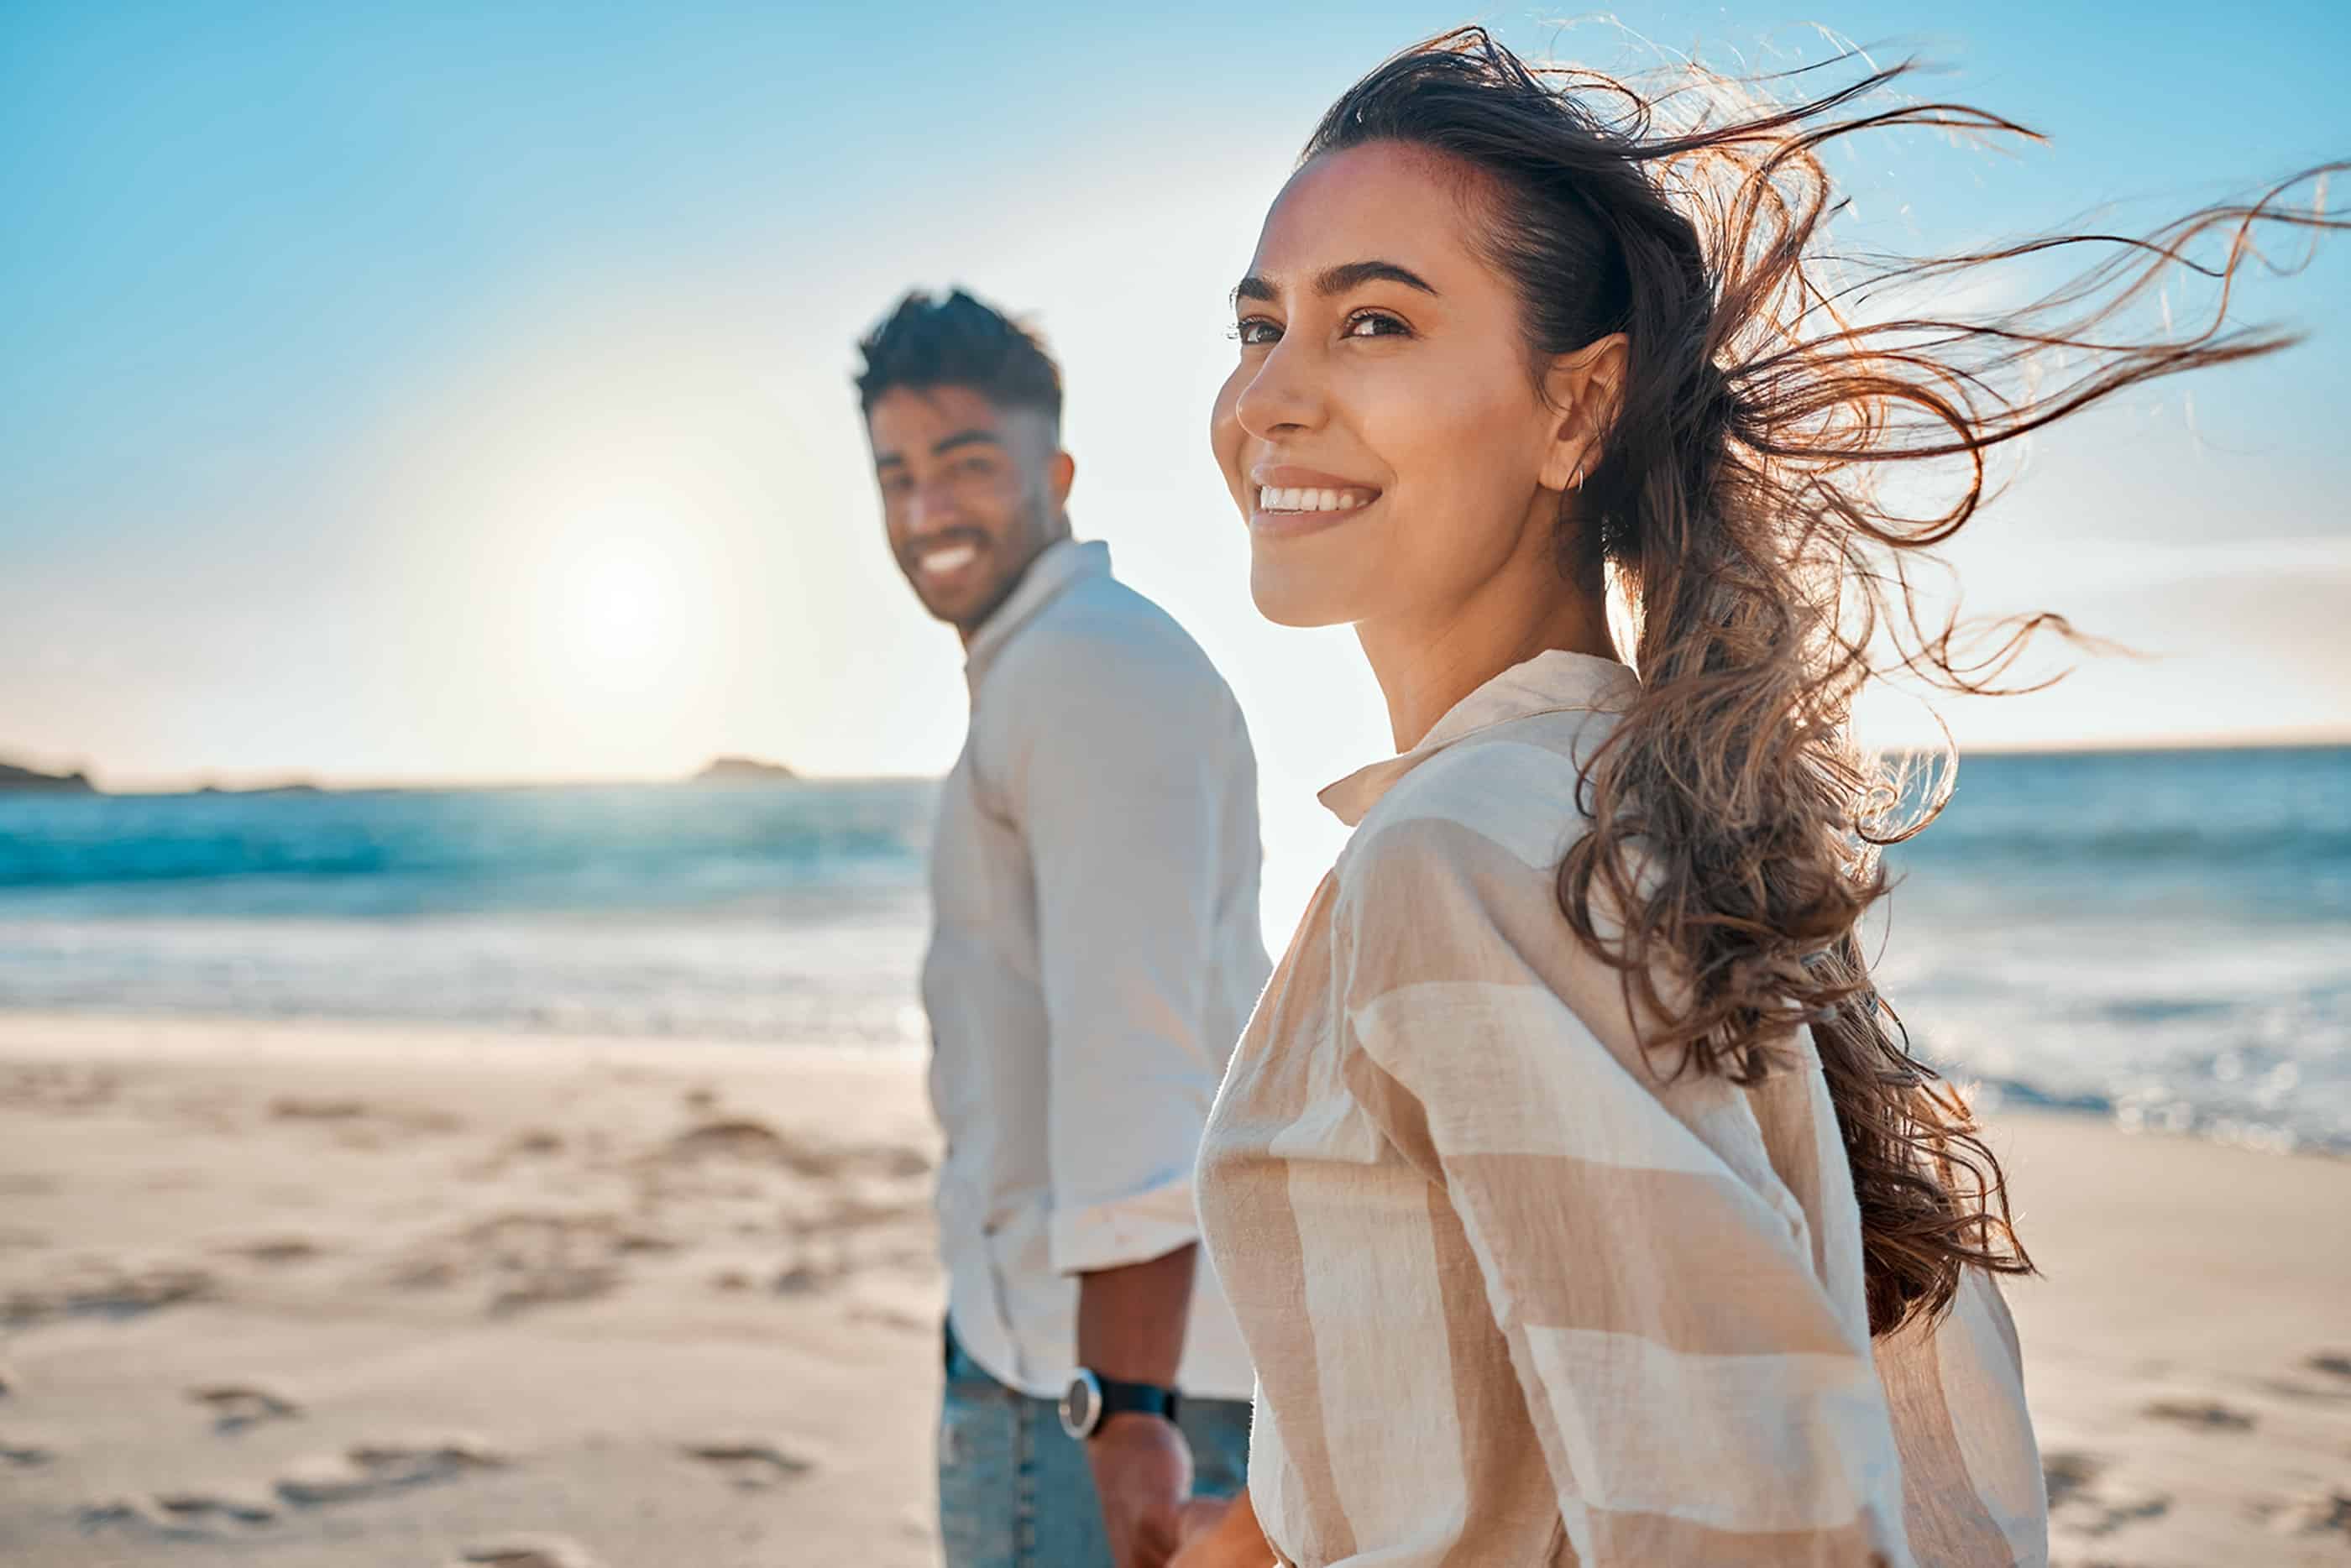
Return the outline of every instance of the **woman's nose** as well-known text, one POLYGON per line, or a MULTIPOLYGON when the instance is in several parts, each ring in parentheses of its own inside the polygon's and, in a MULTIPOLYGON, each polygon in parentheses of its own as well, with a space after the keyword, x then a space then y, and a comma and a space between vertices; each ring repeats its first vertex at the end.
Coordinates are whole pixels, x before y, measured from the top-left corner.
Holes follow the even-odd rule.
POLYGON ((1250 435, 1264 441, 1315 427, 1322 419, 1324 400, 1312 355, 1286 337, 1275 344, 1240 389, 1233 408, 1238 423, 1250 435))

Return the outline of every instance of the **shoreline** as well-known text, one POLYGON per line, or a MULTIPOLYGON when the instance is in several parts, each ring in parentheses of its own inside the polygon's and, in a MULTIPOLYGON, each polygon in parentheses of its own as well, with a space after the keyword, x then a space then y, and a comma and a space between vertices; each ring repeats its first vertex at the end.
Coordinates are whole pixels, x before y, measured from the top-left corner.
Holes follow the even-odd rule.
MULTIPOLYGON (((509 1023, 324 1013, 259 1016, 232 1012, 0 1011, 0 1059, 5 1059, 10 1041, 28 1034, 75 1041, 98 1053, 135 1056, 152 1051, 203 1054, 232 1036, 243 1050, 310 1059, 324 1042, 347 1054, 377 1040, 381 1050, 404 1060, 426 1054, 484 1063, 519 1051, 569 1061, 580 1056, 632 1057, 641 1052, 674 1064, 692 1061, 716 1070, 733 1064, 755 1069, 777 1054, 819 1060, 926 1062, 930 1047, 909 1041, 782 1040, 690 1033, 663 1033, 584 1030, 559 1023, 509 1023)), ((2351 1165, 2351 1141, 2296 1140, 2282 1147, 2275 1137, 2245 1136, 2222 1127, 2166 1126, 2134 1120, 2107 1100, 2054 1096, 2018 1079, 1971 1080, 1951 1074, 1987 1122, 2018 1116, 2107 1128, 2124 1137, 2220 1147, 2268 1157, 2351 1165)))
MULTIPOLYGON (((29 1565, 276 1563, 336 1568, 455 1564, 516 1534, 560 1537, 540 1563, 731 1568, 792 1561, 935 1565, 930 1504, 940 1296, 928 1195, 935 1147, 915 1047, 765 1044, 305 1022, 0 1015, 0 1559, 29 1565)), ((2338 1563, 2351 1549, 2351 1161, 2280 1158, 2189 1136, 2131 1135, 2097 1117, 2005 1107, 1986 1117, 2042 1278, 2010 1283, 2053 1499, 2053 1563, 2157 1568, 2338 1563)))

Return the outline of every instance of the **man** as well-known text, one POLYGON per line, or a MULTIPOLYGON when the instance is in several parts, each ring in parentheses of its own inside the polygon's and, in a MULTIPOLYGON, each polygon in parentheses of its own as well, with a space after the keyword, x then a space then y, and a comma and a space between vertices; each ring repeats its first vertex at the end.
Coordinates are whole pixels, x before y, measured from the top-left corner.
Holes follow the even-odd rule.
POLYGON ((948 1142, 937 1197, 949 1290, 945 1398, 938 1451, 941 1526, 948 1568, 1150 1568, 1172 1552, 1187 1495, 1228 1496, 1244 1483, 1251 1372, 1237 1330, 1198 1253, 1191 1180, 1197 1142, 1228 1057, 1269 971, 1258 920, 1259 852, 1254 759, 1238 707, 1205 654, 1169 617, 1113 576, 1106 545, 1072 540, 1066 508, 1075 466, 1060 444, 1061 374, 1035 337, 959 290, 940 301, 913 294, 864 343, 859 384, 892 552, 925 608, 962 638, 973 711, 965 748, 944 786, 931 867, 935 923, 922 984, 934 1037, 931 1095, 948 1142))

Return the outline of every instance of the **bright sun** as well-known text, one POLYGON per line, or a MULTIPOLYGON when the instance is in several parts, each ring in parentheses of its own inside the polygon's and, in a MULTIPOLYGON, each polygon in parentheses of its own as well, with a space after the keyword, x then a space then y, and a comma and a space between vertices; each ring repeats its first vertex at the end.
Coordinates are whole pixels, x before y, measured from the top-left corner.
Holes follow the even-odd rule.
POLYGON ((560 575, 559 611, 567 660, 577 676, 610 689, 630 689, 653 684, 672 653, 677 628, 671 576, 665 558, 641 540, 611 540, 580 552, 560 575))

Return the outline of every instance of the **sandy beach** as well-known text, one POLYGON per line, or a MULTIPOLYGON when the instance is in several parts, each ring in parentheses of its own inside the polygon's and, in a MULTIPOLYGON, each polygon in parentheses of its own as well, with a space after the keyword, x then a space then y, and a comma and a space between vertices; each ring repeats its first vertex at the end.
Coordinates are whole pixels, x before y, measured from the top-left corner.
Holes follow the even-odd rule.
MULTIPOLYGON (((0 1019, 0 1563, 31 1565, 282 1563, 315 1568, 931 1564, 930 1440, 939 1296, 926 1199, 934 1144, 914 1055, 331 1025, 15 1018, 0 1019)), ((2048 1276, 2012 1290, 2052 1484, 2057 1563, 2149 1567, 2351 1563, 2351 1162, 2270 1155, 2055 1116, 2001 1116, 2024 1233, 2048 1276)))

